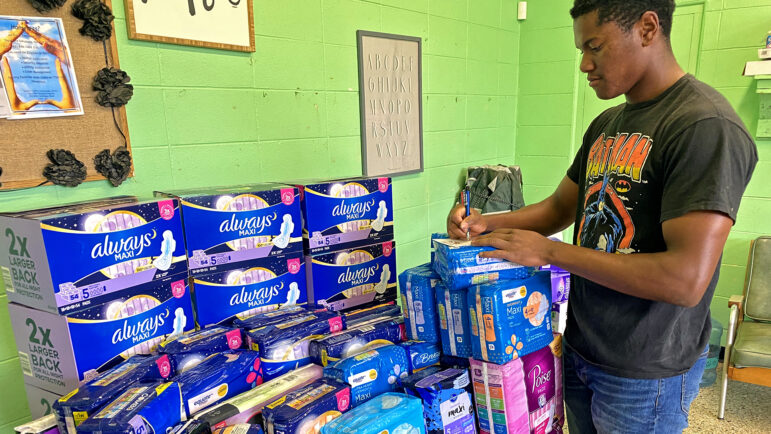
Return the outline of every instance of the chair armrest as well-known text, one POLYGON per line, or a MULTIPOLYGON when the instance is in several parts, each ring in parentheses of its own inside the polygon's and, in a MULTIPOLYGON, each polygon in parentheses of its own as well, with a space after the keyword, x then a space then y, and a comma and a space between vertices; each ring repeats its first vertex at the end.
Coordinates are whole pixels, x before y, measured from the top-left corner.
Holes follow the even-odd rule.
POLYGON ((741 312, 743 309, 744 297, 741 295, 733 295, 729 297, 728 306, 729 308, 735 305, 736 305, 741 312))

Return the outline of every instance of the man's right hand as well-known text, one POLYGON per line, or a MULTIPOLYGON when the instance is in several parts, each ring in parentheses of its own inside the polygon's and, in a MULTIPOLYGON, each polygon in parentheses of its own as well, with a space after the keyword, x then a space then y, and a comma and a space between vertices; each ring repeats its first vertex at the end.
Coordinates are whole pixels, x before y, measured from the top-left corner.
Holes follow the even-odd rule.
POLYGON ((450 212, 447 219, 447 230, 449 237, 457 239, 465 239, 467 231, 473 236, 477 236, 488 230, 488 225, 485 217, 476 210, 472 208, 469 216, 467 218, 464 205, 456 205, 450 212))

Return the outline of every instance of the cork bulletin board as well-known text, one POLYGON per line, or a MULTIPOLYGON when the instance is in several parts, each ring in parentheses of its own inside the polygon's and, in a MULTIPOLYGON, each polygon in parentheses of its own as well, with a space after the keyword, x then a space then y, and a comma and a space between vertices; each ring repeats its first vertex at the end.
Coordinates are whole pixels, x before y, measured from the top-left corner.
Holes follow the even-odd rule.
MULTIPOLYGON (((0 119, 0 165, 2 169, 0 190, 33 187, 46 181, 42 174, 44 168, 49 162, 45 153, 50 149, 65 149, 74 153, 76 157, 87 166, 87 181, 105 180, 94 169, 93 157, 105 148, 113 151, 124 144, 130 149, 125 107, 111 109, 97 104, 95 100, 96 91, 92 90, 93 79, 98 71, 107 66, 105 58, 109 59, 110 66, 119 68, 114 26, 111 39, 105 44, 78 33, 84 22, 74 17, 71 12, 73 0, 69 0, 60 8, 43 13, 37 12, 27 0, 0 0, 0 15, 39 17, 40 16, 62 18, 84 110, 84 115, 49 118, 14 120, 0 119), (115 122, 126 136, 125 140, 116 127, 115 122)), ((110 0, 103 2, 112 9, 110 0)))

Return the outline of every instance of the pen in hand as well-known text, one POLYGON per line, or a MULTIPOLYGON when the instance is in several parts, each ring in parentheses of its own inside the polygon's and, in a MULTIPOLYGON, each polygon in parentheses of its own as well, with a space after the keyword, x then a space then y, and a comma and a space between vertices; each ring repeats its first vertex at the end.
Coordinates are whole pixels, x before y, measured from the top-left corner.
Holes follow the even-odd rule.
MULTIPOLYGON (((462 202, 464 203, 465 209, 465 213, 466 217, 470 216, 470 189, 467 187, 465 187, 462 194, 462 202)), ((470 241, 470 231, 471 230, 467 229, 466 234, 466 239, 470 241)))

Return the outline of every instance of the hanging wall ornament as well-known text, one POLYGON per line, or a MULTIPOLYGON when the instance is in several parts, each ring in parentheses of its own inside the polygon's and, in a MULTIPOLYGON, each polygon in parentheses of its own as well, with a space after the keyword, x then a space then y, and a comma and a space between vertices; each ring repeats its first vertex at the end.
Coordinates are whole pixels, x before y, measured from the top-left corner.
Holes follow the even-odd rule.
POLYGON ((94 78, 93 89, 99 91, 96 97, 96 102, 100 105, 106 107, 119 107, 125 105, 130 100, 133 95, 133 85, 129 84, 130 78, 125 71, 111 67, 101 69, 94 78))
POLYGON ((119 186, 130 174, 132 162, 131 154, 126 147, 121 146, 112 154, 106 149, 97 154, 94 158, 94 164, 97 172, 104 176, 115 187, 119 186))
POLYGON ((43 169, 43 174, 46 179, 57 185, 75 187, 84 181, 86 177, 86 169, 84 164, 76 158, 72 152, 61 149, 52 149, 47 152, 46 156, 52 162, 43 169))
POLYGON ((49 11, 63 6, 66 0, 27 0, 37 11, 41 13, 49 11))
POLYGON ((97 41, 103 41, 110 38, 112 30, 111 23, 114 18, 109 7, 104 4, 99 0, 77 0, 72 6, 72 14, 77 18, 84 20, 84 25, 78 30, 82 35, 88 36, 97 41))

